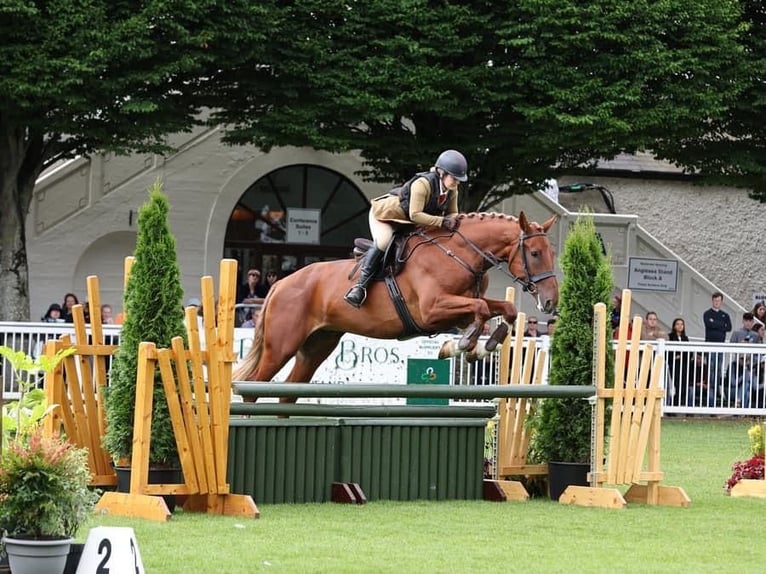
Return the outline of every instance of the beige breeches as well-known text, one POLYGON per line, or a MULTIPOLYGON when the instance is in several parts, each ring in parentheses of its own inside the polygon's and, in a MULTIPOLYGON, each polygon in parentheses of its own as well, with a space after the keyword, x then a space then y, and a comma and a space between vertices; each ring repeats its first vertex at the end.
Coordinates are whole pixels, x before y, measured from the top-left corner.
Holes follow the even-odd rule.
POLYGON ((369 225, 373 239, 378 249, 385 251, 393 238, 394 228, 391 224, 377 220, 373 215, 372 210, 369 211, 369 225))

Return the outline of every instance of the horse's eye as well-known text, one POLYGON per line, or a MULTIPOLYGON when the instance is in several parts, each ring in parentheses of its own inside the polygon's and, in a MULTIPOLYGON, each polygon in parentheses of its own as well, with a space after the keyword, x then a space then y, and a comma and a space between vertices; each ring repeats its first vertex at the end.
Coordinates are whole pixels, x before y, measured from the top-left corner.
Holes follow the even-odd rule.
POLYGON ((536 250, 532 250, 531 253, 532 256, 535 257, 539 257, 540 252, 536 250))

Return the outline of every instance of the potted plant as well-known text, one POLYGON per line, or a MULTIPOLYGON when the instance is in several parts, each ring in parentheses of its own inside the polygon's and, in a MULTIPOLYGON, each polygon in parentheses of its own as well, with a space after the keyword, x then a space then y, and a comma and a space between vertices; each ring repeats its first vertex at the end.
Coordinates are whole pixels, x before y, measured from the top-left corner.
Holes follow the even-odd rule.
MULTIPOLYGON (((560 291, 557 327, 551 341, 551 362, 549 380, 550 385, 592 385, 593 335, 593 306, 600 302, 609 305, 613 282, 611 266, 591 216, 587 215, 578 218, 570 230, 559 262, 564 275, 560 291)), ((547 462, 549 466, 549 495, 556 501, 568 484, 588 485, 587 478, 591 457, 591 431, 592 407, 586 399, 547 399, 542 402, 531 423, 534 429, 531 452, 537 462, 547 462), (559 481, 560 473, 564 473, 564 482, 559 481)), ((607 373, 613 359, 608 355, 607 373)))
MULTIPOLYGON (((170 348, 173 337, 180 336, 187 340, 182 304, 183 292, 177 260, 175 240, 168 222, 169 203, 162 191, 161 183, 157 180, 149 191, 149 200, 139 209, 137 241, 134 254, 135 258, 125 290, 123 304, 125 315, 118 348, 115 353, 109 375, 110 383, 106 395, 106 431, 103 442, 106 450, 111 454, 118 472, 118 490, 128 491, 130 480, 130 460, 132 449, 139 344, 144 341, 154 342, 159 347, 170 348)), ((179 462, 177 447, 159 370, 155 374, 149 460, 150 468, 150 482, 178 482, 179 462)), ((174 504, 173 497, 165 497, 171 511, 174 504)))
POLYGON ((20 574, 27 572, 63 573, 72 539, 83 522, 93 510, 99 494, 88 487, 91 479, 87 461, 87 453, 61 438, 42 436, 41 420, 56 406, 48 406, 40 389, 30 390, 21 373, 51 372, 62 358, 74 352, 71 348, 60 352, 54 357, 42 356, 35 360, 24 353, 0 346, 0 353, 12 366, 20 391, 20 400, 3 406, 3 446, 0 458, 0 524, 4 532, 3 543, 13 573, 20 574))

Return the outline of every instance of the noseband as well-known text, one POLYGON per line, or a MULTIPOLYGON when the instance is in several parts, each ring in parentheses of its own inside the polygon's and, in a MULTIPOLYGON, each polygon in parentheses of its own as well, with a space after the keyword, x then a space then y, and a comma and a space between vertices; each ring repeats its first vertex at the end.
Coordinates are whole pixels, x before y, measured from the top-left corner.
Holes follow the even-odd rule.
POLYGON ((538 232, 527 235, 522 231, 520 233, 516 251, 506 260, 510 264, 517 251, 520 251, 523 268, 526 276, 526 281, 512 274, 509 269, 508 273, 515 281, 521 283, 523 290, 533 294, 537 294, 537 283, 555 275, 552 269, 535 275, 530 275, 527 258, 527 251, 525 247, 526 240, 536 237, 545 235, 545 233, 538 232))

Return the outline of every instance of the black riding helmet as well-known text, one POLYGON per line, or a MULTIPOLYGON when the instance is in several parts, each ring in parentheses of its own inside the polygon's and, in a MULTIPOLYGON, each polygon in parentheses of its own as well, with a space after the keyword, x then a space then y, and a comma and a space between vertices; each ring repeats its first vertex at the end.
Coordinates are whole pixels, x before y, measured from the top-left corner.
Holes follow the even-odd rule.
POLYGON ((467 181, 467 160, 461 153, 455 150, 446 150, 440 154, 434 166, 442 169, 447 173, 451 175, 461 182, 467 181))

